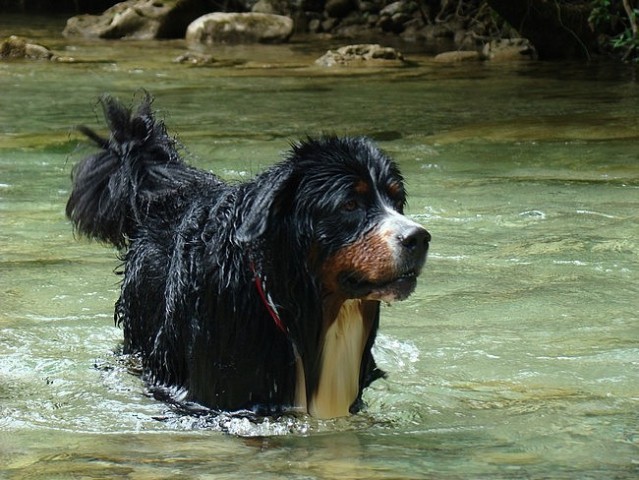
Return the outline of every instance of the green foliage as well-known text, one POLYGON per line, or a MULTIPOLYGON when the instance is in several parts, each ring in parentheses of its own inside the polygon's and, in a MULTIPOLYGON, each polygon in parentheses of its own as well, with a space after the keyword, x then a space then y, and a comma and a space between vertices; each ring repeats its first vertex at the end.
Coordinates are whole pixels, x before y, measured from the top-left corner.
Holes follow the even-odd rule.
POLYGON ((611 10, 611 0, 594 0, 592 3, 592 10, 589 17, 589 22, 593 27, 597 28, 603 25, 607 25, 611 23, 612 19, 611 10))
POLYGON ((634 6, 634 0, 626 1, 624 6, 621 0, 594 0, 592 3, 592 10, 589 17, 589 22, 594 30, 600 32, 605 36, 604 46, 621 56, 623 60, 639 62, 639 37, 637 34, 637 30, 639 15, 639 9, 634 6))

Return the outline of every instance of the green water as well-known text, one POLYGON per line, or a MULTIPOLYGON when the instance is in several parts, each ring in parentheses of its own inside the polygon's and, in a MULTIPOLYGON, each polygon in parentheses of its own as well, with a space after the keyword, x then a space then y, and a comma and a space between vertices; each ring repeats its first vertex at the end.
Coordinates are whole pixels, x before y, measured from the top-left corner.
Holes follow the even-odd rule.
POLYGON ((226 47, 212 52, 221 60, 218 67, 197 68, 171 63, 185 49, 181 43, 89 42, 60 39, 61 21, 0 18, 0 36, 22 32, 81 62, 61 65, 42 62, 0 62, 0 478, 166 478, 417 479, 520 478, 629 479, 639 477, 639 88, 636 68, 613 65, 530 64, 440 65, 409 50, 413 68, 370 71, 328 71, 310 66, 330 45, 297 44, 274 47, 226 47), (409 187, 409 215, 427 227, 434 237, 429 260, 416 294, 406 301, 384 308, 376 355, 389 376, 366 392, 368 410, 354 417, 324 423, 305 418, 252 423, 235 418, 205 419, 180 415, 145 394, 144 386, 117 354, 122 332, 113 326, 112 313, 118 289, 114 250, 74 239, 64 213, 72 163, 93 150, 72 129, 77 123, 102 128, 97 96, 108 91, 129 102, 145 88, 154 94, 156 108, 187 148, 190 162, 233 180, 246 178, 278 159, 292 139, 322 132, 371 135, 400 163, 409 187))

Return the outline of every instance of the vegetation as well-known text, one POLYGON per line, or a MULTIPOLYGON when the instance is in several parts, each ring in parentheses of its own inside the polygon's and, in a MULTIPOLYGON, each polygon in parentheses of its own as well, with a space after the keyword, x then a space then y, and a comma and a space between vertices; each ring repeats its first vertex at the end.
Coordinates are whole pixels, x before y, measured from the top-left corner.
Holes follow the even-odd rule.
POLYGON ((611 54, 627 61, 635 61, 639 59, 638 17, 639 13, 638 0, 485 0, 498 14, 512 25, 523 36, 529 39, 538 50, 540 58, 563 58, 578 57, 590 59, 593 54, 602 53, 611 54))
POLYGON ((619 54, 623 60, 628 61, 628 60, 639 61, 639 37, 638 33, 639 27, 639 9, 637 5, 637 0, 596 0, 592 2, 592 10, 589 19, 593 29, 596 31, 609 32, 607 38, 604 42, 604 46, 619 54))

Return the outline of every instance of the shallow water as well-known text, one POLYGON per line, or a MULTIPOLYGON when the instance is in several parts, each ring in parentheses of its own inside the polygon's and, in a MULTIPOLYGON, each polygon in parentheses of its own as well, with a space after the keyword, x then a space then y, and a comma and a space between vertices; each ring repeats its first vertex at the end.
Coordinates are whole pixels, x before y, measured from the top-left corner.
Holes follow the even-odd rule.
POLYGON ((171 63, 185 49, 181 42, 84 42, 58 38, 61 21, 0 18, 0 34, 24 33, 81 62, 65 64, 34 62, 0 62, 0 478, 128 477, 133 478, 354 478, 636 478, 639 474, 639 89, 634 68, 616 65, 528 64, 439 65, 416 53, 408 53, 415 67, 372 71, 323 70, 310 65, 331 45, 227 47, 214 51, 220 66, 197 68, 171 63), (118 288, 114 250, 74 239, 64 215, 71 165, 92 150, 72 128, 79 123, 102 128, 97 96, 108 91, 127 101, 141 96, 142 87, 154 93, 156 107, 186 147, 189 162, 233 180, 246 178, 277 160, 292 139, 322 132, 372 135, 400 164, 409 185, 409 214, 433 233, 431 254, 417 291, 409 300, 384 308, 376 356, 390 376, 366 391, 367 411, 354 417, 324 423, 307 418, 268 419, 260 423, 238 418, 207 418, 179 414, 147 395, 131 364, 117 355, 122 332, 113 326, 112 314, 118 288))

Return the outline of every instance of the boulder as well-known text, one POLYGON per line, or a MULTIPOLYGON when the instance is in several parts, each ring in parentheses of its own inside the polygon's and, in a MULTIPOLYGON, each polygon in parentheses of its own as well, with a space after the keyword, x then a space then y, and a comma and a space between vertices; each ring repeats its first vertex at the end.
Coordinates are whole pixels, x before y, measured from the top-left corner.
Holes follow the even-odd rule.
POLYGON ((377 44, 361 44, 357 45, 351 45, 342 47, 334 51, 330 50, 315 62, 317 65, 325 67, 345 66, 352 67, 389 67, 403 66, 408 65, 401 53, 393 48, 387 47, 383 47, 377 44))
POLYGON ((203 13, 197 2, 186 0, 127 0, 108 9, 102 15, 80 15, 72 17, 68 20, 62 34, 67 37, 74 37, 116 39, 124 38, 137 39, 150 39, 182 37, 189 23, 203 13))
POLYGON ((209 45, 219 43, 279 43, 287 41, 293 32, 294 24, 292 19, 285 16, 262 13, 227 13, 218 12, 205 15, 192 22, 188 27, 186 33, 186 39, 188 43, 209 45))
POLYGON ((57 56, 49 49, 42 45, 29 42, 26 38, 13 35, 0 42, 0 59, 20 59, 43 60, 56 60, 57 56))
POLYGON ((527 39, 519 38, 513 39, 502 39, 494 40, 486 44, 483 49, 483 56, 487 59, 497 61, 506 61, 533 60, 537 58, 537 54, 535 48, 527 39))

